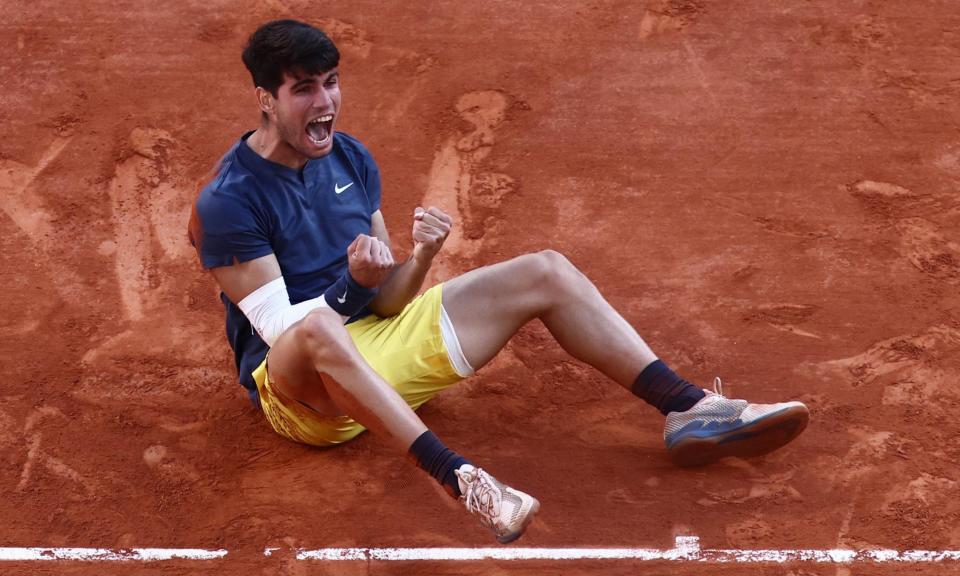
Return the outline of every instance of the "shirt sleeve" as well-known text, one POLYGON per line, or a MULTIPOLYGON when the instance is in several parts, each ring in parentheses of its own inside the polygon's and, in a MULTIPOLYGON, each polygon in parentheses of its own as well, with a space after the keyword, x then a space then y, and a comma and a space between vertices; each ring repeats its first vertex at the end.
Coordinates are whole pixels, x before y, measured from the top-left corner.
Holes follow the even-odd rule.
POLYGON ((205 190, 196 204, 201 227, 200 244, 198 248, 202 264, 205 269, 232 265, 236 262, 244 262, 273 253, 266 224, 255 208, 242 196, 227 194, 217 190, 205 190))

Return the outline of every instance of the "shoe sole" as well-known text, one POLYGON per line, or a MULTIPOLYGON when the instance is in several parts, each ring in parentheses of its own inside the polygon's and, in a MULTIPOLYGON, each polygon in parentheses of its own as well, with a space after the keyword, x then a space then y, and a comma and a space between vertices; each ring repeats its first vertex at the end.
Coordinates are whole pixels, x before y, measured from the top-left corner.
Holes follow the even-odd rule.
POLYGON ((786 408, 776 413, 768 415, 740 428, 713 436, 701 437, 690 436, 679 441, 667 450, 673 462, 682 467, 704 466, 724 457, 738 457, 745 458, 761 456, 771 452, 787 444, 803 432, 809 422, 809 412, 806 406, 800 405, 786 408))
POLYGON ((540 507, 539 501, 535 498, 531 497, 533 501, 530 510, 527 514, 518 530, 510 534, 503 536, 498 536, 497 539, 500 544, 506 544, 514 541, 524 534, 527 528, 539 511, 540 507))

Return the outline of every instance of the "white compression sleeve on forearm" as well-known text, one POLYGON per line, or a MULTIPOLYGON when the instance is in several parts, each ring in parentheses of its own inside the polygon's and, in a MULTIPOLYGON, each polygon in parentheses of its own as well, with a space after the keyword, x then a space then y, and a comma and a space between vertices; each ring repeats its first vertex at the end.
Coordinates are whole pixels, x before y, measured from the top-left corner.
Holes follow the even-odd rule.
MULTIPOLYGON (((259 288, 238 303, 238 306, 267 345, 272 347, 281 334, 288 328, 305 317, 310 311, 322 307, 329 307, 323 296, 301 302, 295 305, 291 304, 284 280, 282 276, 259 288)), ((345 321, 346 317, 340 316, 345 321)))

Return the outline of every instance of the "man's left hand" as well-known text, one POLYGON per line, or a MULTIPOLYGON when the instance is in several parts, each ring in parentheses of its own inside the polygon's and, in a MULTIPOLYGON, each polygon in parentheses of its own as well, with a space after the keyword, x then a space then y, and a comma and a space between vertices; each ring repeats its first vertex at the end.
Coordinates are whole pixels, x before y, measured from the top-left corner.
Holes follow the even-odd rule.
POLYGON ((430 262, 439 251, 450 232, 453 222, 451 217, 439 209, 432 206, 425 210, 421 207, 417 207, 414 214, 413 235, 414 247, 413 258, 422 262, 430 262))

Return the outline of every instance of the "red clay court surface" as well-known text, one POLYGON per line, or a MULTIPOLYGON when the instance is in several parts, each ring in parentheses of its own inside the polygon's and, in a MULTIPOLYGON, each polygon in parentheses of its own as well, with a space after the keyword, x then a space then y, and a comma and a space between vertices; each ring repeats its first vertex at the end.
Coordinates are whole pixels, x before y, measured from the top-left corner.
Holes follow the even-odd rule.
POLYGON ((816 564, 696 565, 624 562, 321 563, 295 560, 290 548, 492 546, 493 539, 419 471, 368 434, 336 451, 320 451, 286 442, 272 432, 237 385, 213 280, 201 271, 184 236, 190 203, 215 161, 259 117, 238 52, 255 26, 274 17, 299 17, 326 28, 341 48, 344 106, 340 127, 368 144, 384 176, 384 213, 399 252, 408 252, 412 208, 428 202, 448 210, 459 223, 431 280, 547 246, 563 252, 588 275, 668 363, 704 386, 720 375, 730 395, 761 401, 803 399, 813 412, 809 429, 788 448, 758 461, 729 461, 694 471, 677 469, 664 457, 661 416, 600 375, 565 356, 539 324, 525 328, 491 366, 421 409, 422 418, 449 444, 542 501, 542 513, 518 546, 671 548, 676 535, 697 535, 705 548, 960 549, 960 294, 960 15, 954 2, 659 0, 628 2, 174 2, 5 2, 0 33, 4 138, 0 139, 3 388, 0 397, 0 546, 227 548, 225 560, 143 564, 1 563, 2 574, 310 574, 734 574, 809 575, 960 573, 960 565, 816 564))

